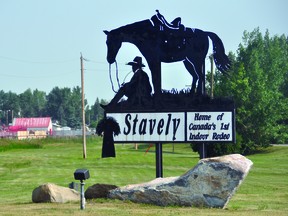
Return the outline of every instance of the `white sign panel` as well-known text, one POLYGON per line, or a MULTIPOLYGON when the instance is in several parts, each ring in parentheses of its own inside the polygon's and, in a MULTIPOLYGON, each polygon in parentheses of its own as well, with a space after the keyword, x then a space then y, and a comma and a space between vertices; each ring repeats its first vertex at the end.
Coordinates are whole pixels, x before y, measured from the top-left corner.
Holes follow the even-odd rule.
POLYGON ((229 141, 233 141, 233 119, 232 112, 187 112, 187 141, 199 141, 203 142, 210 141, 218 142, 229 141))
POLYGON ((185 139, 185 112, 176 113, 178 112, 172 112, 170 113, 107 113, 107 116, 113 117, 118 123, 122 132, 119 135, 114 137, 114 141, 117 142, 118 141, 123 142, 127 141, 132 142, 180 142, 185 139))
POLYGON ((212 111, 202 112, 168 112, 162 113, 158 112, 146 113, 106 113, 107 117, 112 117, 116 120, 120 127, 121 133, 113 138, 115 142, 153 142, 151 143, 160 142, 216 142, 235 142, 234 111, 226 111, 220 112, 212 111))

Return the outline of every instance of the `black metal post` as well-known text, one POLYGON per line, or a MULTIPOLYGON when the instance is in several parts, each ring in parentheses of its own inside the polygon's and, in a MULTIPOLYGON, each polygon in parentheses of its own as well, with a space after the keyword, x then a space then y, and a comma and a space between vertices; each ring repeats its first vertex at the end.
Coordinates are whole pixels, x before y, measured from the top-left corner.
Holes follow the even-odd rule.
POLYGON ((163 175, 163 165, 162 150, 162 143, 157 143, 155 144, 156 150, 156 178, 160 178, 161 177, 162 179, 163 175))
POLYGON ((84 186, 85 184, 83 180, 82 179, 80 185, 81 183, 80 195, 80 209, 83 210, 85 209, 85 201, 84 190, 84 186))
POLYGON ((200 159, 206 158, 207 157, 207 153, 205 143, 201 143, 200 145, 199 143, 200 152, 199 150, 200 159))

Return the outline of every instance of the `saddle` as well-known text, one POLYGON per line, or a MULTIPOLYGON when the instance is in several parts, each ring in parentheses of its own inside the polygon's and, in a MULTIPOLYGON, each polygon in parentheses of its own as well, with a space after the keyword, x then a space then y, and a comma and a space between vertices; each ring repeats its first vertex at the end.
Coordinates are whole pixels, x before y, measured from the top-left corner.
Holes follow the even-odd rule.
POLYGON ((153 22, 155 30, 160 32, 161 38, 161 47, 167 52, 176 52, 185 48, 186 47, 185 38, 185 28, 183 24, 181 24, 181 18, 179 17, 175 18, 171 23, 167 22, 167 21, 164 16, 160 14, 159 10, 156 10, 157 13, 151 17, 151 21, 153 22))
POLYGON ((151 19, 154 25, 154 27, 159 27, 159 30, 162 31, 166 30, 167 31, 177 31, 182 30, 184 31, 185 26, 181 24, 181 18, 179 17, 175 18, 171 23, 167 22, 167 21, 163 15, 161 14, 160 14, 159 10, 156 10, 157 13, 151 17, 151 19))

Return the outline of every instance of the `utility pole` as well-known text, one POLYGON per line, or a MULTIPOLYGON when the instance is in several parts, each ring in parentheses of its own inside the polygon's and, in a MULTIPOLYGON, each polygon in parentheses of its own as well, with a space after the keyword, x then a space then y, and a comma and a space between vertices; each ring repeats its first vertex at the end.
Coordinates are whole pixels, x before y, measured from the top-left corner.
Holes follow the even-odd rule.
POLYGON ((84 58, 83 59, 82 52, 80 58, 81 74, 81 89, 82 95, 82 129, 83 145, 83 158, 86 159, 86 133, 85 116, 85 102, 84 85, 84 66, 83 62, 84 58))
POLYGON ((212 53, 209 57, 211 64, 211 82, 210 80, 211 84, 210 83, 211 88, 210 97, 212 98, 214 97, 213 93, 214 89, 214 58, 212 53))

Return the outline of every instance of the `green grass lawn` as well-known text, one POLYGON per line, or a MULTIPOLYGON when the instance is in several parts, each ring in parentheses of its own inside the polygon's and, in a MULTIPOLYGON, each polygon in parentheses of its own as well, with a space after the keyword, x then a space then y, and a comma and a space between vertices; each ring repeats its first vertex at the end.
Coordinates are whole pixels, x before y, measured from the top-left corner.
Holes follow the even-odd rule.
MULTIPOLYGON (((90 177, 85 183, 85 188, 97 183, 113 184, 118 186, 149 181, 155 178, 155 150, 153 146, 146 155, 145 152, 149 146, 140 144, 138 150, 134 150, 134 145, 129 145, 116 144, 116 158, 109 158, 101 159, 102 138, 87 138, 87 158, 83 159, 81 139, 51 139, 26 141, 0 140, 0 215, 118 215, 201 215, 277 215, 287 215, 288 209, 288 147, 270 147, 263 152, 246 157, 252 160, 254 164, 252 169, 245 180, 231 200, 226 210, 210 209, 174 207, 162 207, 103 199, 88 201, 85 210, 81 211, 78 203, 55 204, 51 203, 41 204, 34 204, 31 199, 33 189, 44 183, 48 182, 67 187, 70 182, 75 181, 73 174, 76 169, 81 168, 89 169, 90 177)), ((163 149, 163 161, 164 177, 181 175, 196 165, 199 159, 199 155, 193 152, 188 144, 174 144, 174 153, 172 144, 164 144, 163 149)))

